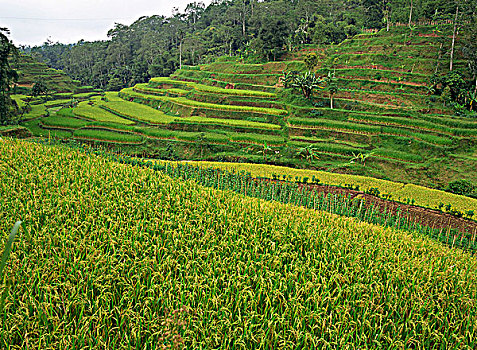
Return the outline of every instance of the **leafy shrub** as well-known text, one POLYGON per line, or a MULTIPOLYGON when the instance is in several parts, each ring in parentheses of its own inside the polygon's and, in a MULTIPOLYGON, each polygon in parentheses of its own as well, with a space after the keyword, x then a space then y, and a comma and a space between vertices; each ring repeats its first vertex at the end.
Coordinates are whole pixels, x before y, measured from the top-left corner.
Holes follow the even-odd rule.
POLYGON ((461 179, 462 180, 457 180, 449 183, 446 189, 446 191, 456 194, 461 195, 467 196, 472 194, 474 192, 475 188, 475 187, 469 180, 461 179))

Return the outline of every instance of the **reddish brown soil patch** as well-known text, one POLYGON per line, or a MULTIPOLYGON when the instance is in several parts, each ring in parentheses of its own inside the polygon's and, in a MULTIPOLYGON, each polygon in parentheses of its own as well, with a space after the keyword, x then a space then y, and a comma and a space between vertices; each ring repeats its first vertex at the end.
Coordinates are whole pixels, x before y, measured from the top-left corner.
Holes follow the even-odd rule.
POLYGON ((427 34, 419 33, 418 36, 421 37, 438 37, 440 36, 435 33, 427 34))
MULTIPOLYGON (((400 217, 405 221, 418 223, 436 229, 440 229, 444 234, 451 228, 465 234, 477 235, 477 222, 471 220, 458 217, 432 209, 400 203, 390 200, 386 200, 373 195, 367 194, 365 192, 326 185, 314 184, 298 184, 300 188, 306 188, 325 195, 332 194, 338 194, 344 196, 350 196, 351 199, 364 199, 364 206, 369 207, 372 205, 381 212, 391 213, 395 216, 399 213, 400 217)), ((278 182, 284 181, 263 179, 261 181, 278 182)))
POLYGON ((332 193, 340 194, 345 196, 349 195, 353 198, 363 198, 367 206, 373 205, 375 207, 379 208, 380 212, 386 211, 389 213, 390 211, 395 215, 397 215, 399 207, 402 218, 411 222, 416 222, 431 227, 446 230, 450 227, 458 230, 463 233, 477 233, 477 222, 470 220, 456 217, 452 215, 435 210, 412 205, 409 205, 387 200, 359 191, 334 187, 330 186, 311 184, 301 184, 300 187, 304 187, 311 188, 318 192, 327 194, 332 193))

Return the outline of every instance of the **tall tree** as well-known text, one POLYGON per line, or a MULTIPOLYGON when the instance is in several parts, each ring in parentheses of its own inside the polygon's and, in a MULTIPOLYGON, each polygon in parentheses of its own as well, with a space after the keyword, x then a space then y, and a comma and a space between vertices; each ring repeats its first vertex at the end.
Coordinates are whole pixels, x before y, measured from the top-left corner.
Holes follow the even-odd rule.
POLYGON ((8 95, 7 92, 10 90, 11 84, 15 82, 18 78, 16 71, 11 68, 9 60, 10 56, 16 54, 17 50, 13 43, 8 39, 7 35, 10 33, 8 29, 0 27, 0 125, 13 122, 14 116, 14 103, 8 95))

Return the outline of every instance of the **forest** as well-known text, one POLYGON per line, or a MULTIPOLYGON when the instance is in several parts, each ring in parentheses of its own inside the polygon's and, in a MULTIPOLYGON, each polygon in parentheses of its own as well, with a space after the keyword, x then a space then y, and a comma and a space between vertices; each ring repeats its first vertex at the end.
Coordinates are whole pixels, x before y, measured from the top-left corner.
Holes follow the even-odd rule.
POLYGON ((310 44, 336 44, 363 31, 385 28, 398 24, 409 26, 411 30, 417 23, 456 23, 455 31, 464 33, 463 53, 469 62, 465 74, 473 82, 477 74, 477 32, 475 11, 477 4, 475 0, 319 0, 213 0, 207 7, 201 2, 191 2, 183 12, 176 9, 170 17, 158 16, 142 17, 129 26, 118 23, 108 33, 109 40, 89 42, 81 41, 71 46, 47 40, 42 46, 20 48, 25 52, 54 68, 63 70, 69 75, 87 85, 109 90, 115 90, 145 82, 156 76, 168 76, 184 65, 195 65, 214 61, 217 57, 225 55, 241 57, 245 62, 253 63, 274 60, 299 46, 310 44))

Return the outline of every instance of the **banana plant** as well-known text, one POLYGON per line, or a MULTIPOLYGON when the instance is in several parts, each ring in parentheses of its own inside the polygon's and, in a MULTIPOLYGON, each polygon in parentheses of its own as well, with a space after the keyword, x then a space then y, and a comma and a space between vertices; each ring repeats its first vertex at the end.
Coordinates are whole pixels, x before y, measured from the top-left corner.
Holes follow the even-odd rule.
POLYGON ((359 161, 359 162, 365 166, 367 158, 368 158, 374 154, 374 152, 370 152, 365 154, 361 153, 362 152, 355 154, 353 151, 353 156, 350 160, 350 164, 352 164, 359 161))
POLYGON ((313 92, 317 88, 325 88, 321 84, 323 83, 323 79, 317 78, 315 74, 309 71, 303 74, 296 75, 291 86, 300 89, 303 94, 305 98, 310 99, 313 92))
POLYGON ((308 145, 308 146, 301 148, 298 150, 297 155, 301 157, 306 159, 310 164, 313 159, 319 159, 318 154, 317 156, 317 151, 312 145, 308 145))
POLYGON ((264 142, 262 147, 258 152, 259 154, 263 154, 264 159, 266 162, 267 158, 268 152, 272 152, 273 151, 271 147, 268 146, 266 142, 264 142))

